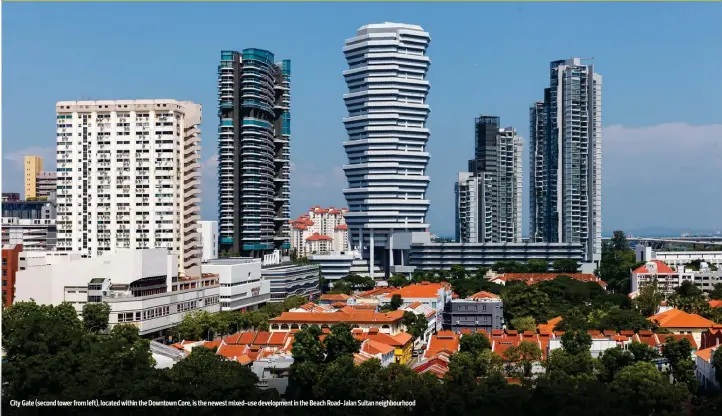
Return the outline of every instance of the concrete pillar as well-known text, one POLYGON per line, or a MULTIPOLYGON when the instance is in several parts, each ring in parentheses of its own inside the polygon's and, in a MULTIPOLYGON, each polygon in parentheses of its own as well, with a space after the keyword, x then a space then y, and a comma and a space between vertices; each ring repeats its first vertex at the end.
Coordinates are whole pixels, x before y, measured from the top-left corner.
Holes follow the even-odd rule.
POLYGON ((369 244, 370 253, 369 264, 369 274, 372 279, 374 278, 374 234, 373 229, 370 229, 369 234, 370 243, 369 244))
POLYGON ((359 241, 358 246, 363 258, 364 248, 364 243, 363 228, 359 228, 358 233, 359 231, 359 241))
POLYGON ((388 235, 388 245, 389 251, 388 249, 389 255, 389 271, 393 268, 394 264, 393 240, 393 233, 391 230, 388 235))

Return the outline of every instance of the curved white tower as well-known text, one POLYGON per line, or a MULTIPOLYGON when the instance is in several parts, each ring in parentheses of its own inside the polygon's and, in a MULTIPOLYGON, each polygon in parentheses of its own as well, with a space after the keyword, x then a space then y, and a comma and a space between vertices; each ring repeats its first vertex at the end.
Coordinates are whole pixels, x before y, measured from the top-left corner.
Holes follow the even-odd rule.
POLYGON ((344 145, 349 161, 344 167, 349 187, 343 190, 349 209, 346 218, 351 244, 360 248, 363 256, 369 260, 371 276, 375 263, 387 271, 405 263, 406 255, 404 248, 411 242, 408 232, 427 230, 426 215, 430 204, 425 195, 430 180, 426 173, 429 156, 426 148, 430 133, 425 124, 430 110, 426 100, 430 85, 426 78, 430 60, 425 54, 431 37, 420 26, 394 23, 364 25, 357 32, 355 37, 346 40, 344 51, 350 69, 343 72, 349 91, 344 97, 349 115, 343 120, 348 134, 348 140, 344 145))

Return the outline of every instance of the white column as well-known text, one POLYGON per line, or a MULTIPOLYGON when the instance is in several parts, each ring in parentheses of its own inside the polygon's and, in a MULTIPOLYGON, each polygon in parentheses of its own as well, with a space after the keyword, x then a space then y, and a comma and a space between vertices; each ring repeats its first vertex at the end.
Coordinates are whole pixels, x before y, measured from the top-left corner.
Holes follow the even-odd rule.
POLYGON ((388 235, 389 257, 389 269, 390 269, 394 266, 393 245, 393 231, 390 231, 388 235))
POLYGON ((369 244, 370 253, 369 268, 369 274, 372 279, 374 278, 374 234, 373 229, 370 229, 369 234, 370 243, 369 244))

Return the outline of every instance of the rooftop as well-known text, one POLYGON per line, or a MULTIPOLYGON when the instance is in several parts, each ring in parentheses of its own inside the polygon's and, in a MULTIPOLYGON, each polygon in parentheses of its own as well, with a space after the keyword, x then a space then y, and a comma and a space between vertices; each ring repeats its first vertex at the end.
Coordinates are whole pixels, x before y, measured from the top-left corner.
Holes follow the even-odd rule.
POLYGON ((674 308, 652 316, 648 318, 650 321, 657 322, 660 327, 665 328, 709 328, 714 327, 715 323, 697 314, 690 314, 678 309, 674 308))
POLYGON ((351 323, 385 323, 389 324, 401 321, 403 317, 403 311, 394 311, 386 313, 379 313, 372 311, 352 309, 354 310, 345 309, 344 311, 333 312, 329 313, 325 312, 284 312, 278 317, 270 319, 268 323, 276 323, 280 324, 285 323, 322 323, 330 324, 342 322, 351 323))
POLYGON ((403 299, 414 298, 429 298, 434 299, 438 298, 440 290, 450 290, 449 286, 444 283, 440 283, 420 282, 422 283, 414 284, 397 289, 382 295, 383 298, 390 298, 394 295, 399 294, 403 299))
POLYGON ((633 273, 638 274, 656 273, 657 274, 672 274, 677 273, 663 262, 659 260, 652 260, 647 262, 647 264, 641 266, 634 270, 633 273), (656 272, 652 271, 651 273, 648 266, 650 263, 656 265, 656 272))
POLYGON ((568 277, 572 279, 584 282, 595 282, 604 288, 608 284, 593 274, 575 273, 506 273, 495 278, 501 280, 508 282, 511 281, 524 281, 529 285, 558 278, 564 276, 568 277))

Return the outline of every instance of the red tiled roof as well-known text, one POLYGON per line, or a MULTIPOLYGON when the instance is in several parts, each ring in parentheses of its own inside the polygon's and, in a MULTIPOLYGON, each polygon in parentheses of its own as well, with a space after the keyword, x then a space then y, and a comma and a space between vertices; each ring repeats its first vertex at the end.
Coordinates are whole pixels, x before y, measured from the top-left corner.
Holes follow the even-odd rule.
POLYGON ((270 339, 271 337, 271 333, 269 332, 261 331, 263 332, 259 332, 253 342, 254 345, 266 345, 270 339))
MULTIPOLYGON (((677 273, 663 262, 659 260, 653 260, 646 263, 652 263, 656 264, 657 270, 657 274, 672 274, 677 273)), ((638 274, 647 274, 651 272, 647 269, 647 264, 646 264, 639 267, 632 272, 638 274)))
POLYGON ((665 328, 712 328, 715 324, 715 323, 701 316, 694 314, 690 314, 678 309, 670 309, 666 311, 652 316, 648 318, 650 321, 657 322, 660 327, 665 328))
POLYGON ((384 343, 370 339, 367 339, 363 344, 361 350, 368 353, 373 355, 380 354, 384 355, 394 351, 394 347, 385 343, 384 343))
POLYGON ((345 224, 340 224, 335 227, 335 230, 348 230, 348 226, 345 224))
POLYGON ((709 361, 710 363, 712 358, 712 354, 718 347, 719 349, 718 345, 713 347, 706 348, 704 349, 698 350, 696 354, 705 361, 709 363, 709 361))
POLYGON ((505 273, 497 278, 506 281, 524 281, 529 285, 541 282, 542 281, 553 280, 559 277, 564 276, 572 278, 572 279, 584 282, 595 282, 604 288, 608 284, 593 274, 573 273, 505 273))
POLYGON ((709 302, 709 306, 712 308, 717 308, 722 307, 722 300, 710 300, 709 302))
POLYGON ((403 317, 403 311, 398 310, 386 313, 367 312, 362 310, 355 310, 351 312, 346 311, 330 312, 284 312, 278 317, 270 319, 268 323, 322 323, 331 324, 340 322, 355 323, 385 323, 389 324, 399 322, 403 317))
POLYGON ((318 233, 314 233, 314 234, 306 238, 306 241, 329 241, 333 240, 332 237, 326 236, 327 235, 322 235, 318 233))
POLYGON ((324 294, 319 297, 319 300, 326 301, 338 301, 343 302, 345 303, 348 299, 352 297, 352 296, 344 294, 324 294))
POLYGON ((467 299, 497 299, 501 298, 497 295, 486 291, 481 291, 467 297, 467 299))
POLYGON ((397 288, 393 287, 376 287, 376 288, 366 291, 359 293, 357 296, 362 298, 369 297, 384 295, 384 294, 391 293, 397 290, 397 288))
POLYGON ((459 351, 460 345, 460 336, 451 331, 439 331, 438 334, 432 336, 427 349, 424 355, 425 358, 430 358, 440 353, 445 352, 450 355, 459 351))
POLYGON ((447 286, 440 283, 436 283, 422 282, 423 283, 409 285, 395 290, 382 296, 384 298, 390 298, 396 294, 400 295, 403 299, 422 298, 427 298, 434 299, 438 298, 438 294, 441 289, 447 289, 447 286))
POLYGON ((554 328, 562 321, 562 317, 558 316, 550 320, 543 324, 539 324, 538 323, 537 328, 540 333, 550 333, 554 332, 554 328))

